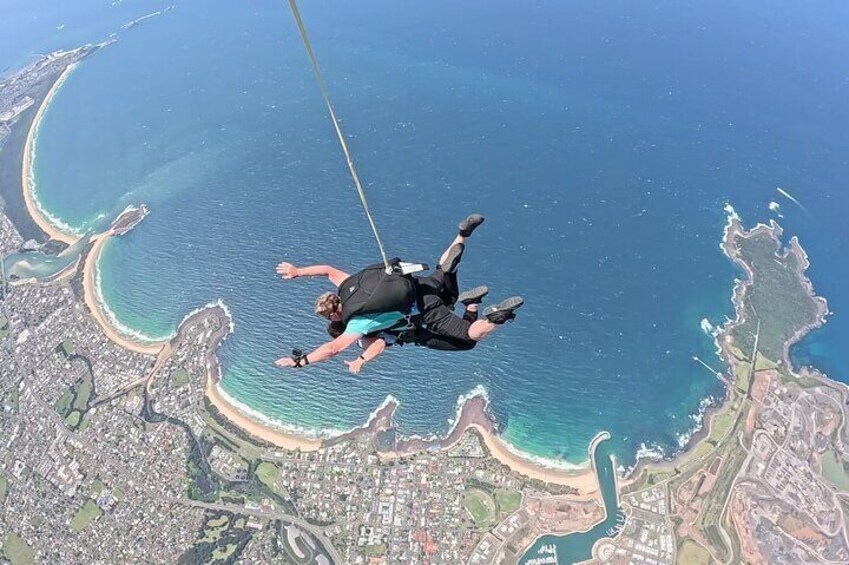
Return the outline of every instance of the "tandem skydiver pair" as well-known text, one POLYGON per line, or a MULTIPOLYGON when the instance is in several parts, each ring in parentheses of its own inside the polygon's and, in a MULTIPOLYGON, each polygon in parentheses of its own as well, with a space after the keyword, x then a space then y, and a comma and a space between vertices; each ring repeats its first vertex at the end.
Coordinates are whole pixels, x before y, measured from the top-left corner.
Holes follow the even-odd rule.
POLYGON ((409 343, 443 351, 462 351, 471 349, 506 322, 515 319, 515 311, 523 305, 522 297, 512 297, 485 309, 480 319, 477 308, 489 291, 485 285, 459 294, 457 270, 465 249, 465 241, 484 221, 484 216, 473 214, 460 222, 458 234, 440 258, 437 268, 428 276, 414 276, 408 272, 411 265, 396 259, 390 262, 388 270, 383 263, 368 267, 352 275, 327 265, 298 268, 286 261, 277 265, 277 272, 284 280, 307 276, 326 276, 337 287, 337 291, 323 293, 316 302, 315 312, 329 321, 328 331, 334 339, 306 354, 298 350, 276 361, 276 366, 299 368, 327 360, 357 343, 366 350, 356 360, 347 362, 351 373, 359 373, 364 364, 380 355, 389 345, 409 343), (453 312, 457 301, 464 305, 465 311, 462 317, 453 312))

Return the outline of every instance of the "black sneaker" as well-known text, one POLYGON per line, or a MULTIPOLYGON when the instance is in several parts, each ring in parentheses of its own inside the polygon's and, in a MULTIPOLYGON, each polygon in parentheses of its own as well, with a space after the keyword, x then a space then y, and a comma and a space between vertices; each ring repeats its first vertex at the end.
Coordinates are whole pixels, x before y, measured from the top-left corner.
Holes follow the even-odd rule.
POLYGON ((500 325, 515 318, 515 311, 523 305, 523 298, 516 296, 504 300, 498 304, 489 307, 484 311, 484 315, 488 321, 496 325, 500 325))
POLYGON ((483 298, 488 294, 489 290, 486 285, 482 285, 475 288, 465 291, 458 296, 458 301, 466 306, 473 304, 480 304, 483 298))
POLYGON ((485 221, 484 215, 476 214, 472 214, 459 223, 459 235, 465 237, 469 237, 475 229, 485 221))
POLYGON ((464 250, 464 244, 460 243, 456 243, 450 248, 444 261, 439 266, 442 271, 446 273, 454 273, 462 257, 464 250))

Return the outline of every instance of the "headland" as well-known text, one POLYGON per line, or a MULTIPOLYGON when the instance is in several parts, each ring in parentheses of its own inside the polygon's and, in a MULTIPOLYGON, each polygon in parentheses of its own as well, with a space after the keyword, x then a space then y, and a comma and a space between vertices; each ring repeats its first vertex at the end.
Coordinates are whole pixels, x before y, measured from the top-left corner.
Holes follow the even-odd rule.
MULTIPOLYGON (((449 449, 471 429, 479 433, 492 455, 511 469, 533 479, 572 488, 587 495, 598 491, 597 481, 590 463, 579 469, 564 469, 546 466, 530 459, 502 439, 488 409, 489 401, 485 391, 480 390, 458 401, 457 414, 452 427, 444 436, 399 438, 392 450, 385 457, 401 457, 431 449, 449 449)), ((256 438, 282 448, 313 451, 332 443, 339 438, 372 431, 379 425, 386 427, 385 422, 392 422, 398 403, 391 396, 375 411, 365 424, 347 433, 329 437, 313 437, 260 421, 238 407, 220 387, 221 369, 213 350, 208 359, 207 397, 220 413, 256 438)), ((84 253, 82 276, 85 304, 110 340, 127 350, 148 355, 158 355, 167 341, 145 342, 121 332, 111 320, 99 287, 98 267, 104 248, 113 237, 123 235, 136 226, 149 212, 144 205, 126 208, 105 232, 92 237, 90 246, 84 253)), ((39 107, 29 129, 24 148, 21 181, 23 198, 28 212, 35 223, 49 238, 70 245, 78 241, 79 236, 63 229, 42 209, 36 197, 33 164, 35 158, 39 125, 51 102, 78 63, 74 61, 59 72, 39 107)))
MULTIPOLYGON (((475 430, 483 439, 490 453, 501 462, 522 475, 545 482, 572 487, 580 492, 589 493, 597 491, 597 481, 591 465, 577 470, 550 467, 531 460, 502 439, 489 409, 485 391, 461 400, 453 426, 444 436, 423 438, 399 438, 387 456, 404 456, 426 450, 451 448, 469 429, 475 430)), ((83 284, 86 305, 110 339, 127 350, 154 356, 160 352, 165 342, 143 343, 119 331, 110 320, 100 295, 97 272, 99 260, 106 245, 112 237, 124 234, 135 226, 148 211, 144 206, 126 209, 105 232, 92 238, 92 244, 85 256, 83 271, 83 284)), ((233 403, 220 387, 221 370, 217 359, 213 354, 208 361, 209 367, 207 394, 213 405, 232 422, 256 437, 285 449, 313 451, 332 443, 333 439, 312 437, 259 421, 233 403)), ((56 225, 40 207, 35 197, 32 174, 38 127, 49 104, 78 62, 70 64, 58 75, 43 100, 29 129, 23 157, 22 192, 27 209, 35 223, 51 238, 71 245, 78 238, 56 225)), ((398 402, 389 397, 364 425, 356 430, 371 430, 376 424, 376 417, 391 422, 398 402)), ((700 442, 710 431, 712 411, 704 416, 708 423, 702 431, 693 435, 685 448, 685 452, 700 442)), ((734 300, 738 320, 744 315, 739 309, 739 285, 734 300)), ((796 340, 807 332, 799 330, 796 340)), ((638 475, 642 469, 639 465, 633 474, 638 475)), ((726 240, 732 231, 726 228, 726 240)), ((727 335, 728 327, 720 334, 727 335)))

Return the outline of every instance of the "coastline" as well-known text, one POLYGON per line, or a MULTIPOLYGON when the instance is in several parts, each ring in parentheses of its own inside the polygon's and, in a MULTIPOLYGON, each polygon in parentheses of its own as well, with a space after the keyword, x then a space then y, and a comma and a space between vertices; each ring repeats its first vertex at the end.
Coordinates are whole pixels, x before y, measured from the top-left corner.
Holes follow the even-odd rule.
POLYGON ((782 259, 794 254, 799 263, 795 274, 816 306, 816 321, 803 326, 784 342, 780 363, 784 363, 791 372, 799 374, 818 371, 809 367, 794 367, 790 349, 812 331, 826 324, 829 311, 827 300, 816 294, 813 284, 807 274, 807 269, 810 265, 807 253, 802 247, 797 237, 793 236, 786 245, 782 247, 783 228, 774 220, 770 220, 769 224, 759 223, 747 231, 740 217, 729 203, 724 208, 727 215, 727 220, 719 246, 721 251, 731 262, 745 273, 745 278, 736 279, 732 292, 732 302, 734 309, 734 318, 717 327, 713 335, 717 355, 724 365, 726 396, 719 402, 709 404, 703 412, 701 426, 695 430, 681 449, 671 456, 663 454, 659 457, 639 457, 635 464, 625 475, 625 480, 620 482, 619 487, 625 487, 638 481, 642 473, 650 469, 672 469, 705 439, 711 435, 715 417, 731 405, 733 396, 735 355, 733 351, 732 331, 747 322, 744 301, 747 293, 754 283, 754 274, 749 265, 739 257, 734 241, 737 237, 750 238, 765 232, 774 240, 776 247, 776 256, 782 259))
MULTIPOLYGON (((221 318, 228 320, 227 324, 222 323, 215 335, 206 354, 205 364, 207 369, 206 386, 206 397, 224 417, 253 436, 284 449, 306 452, 316 451, 325 443, 321 440, 283 431, 262 423, 245 414, 236 406, 229 401, 225 392, 220 388, 221 368, 218 358, 217 351, 221 344, 233 330, 232 316, 223 304, 219 303, 211 306, 221 310, 221 318)), ((206 308, 202 308, 190 314, 181 322, 174 340, 180 339, 183 328, 195 316, 205 315, 206 308)))
MULTIPOLYGON (((31 219, 49 238, 73 246, 80 240, 80 236, 61 229, 42 208, 36 197, 33 166, 35 157, 37 135, 44 115, 53 99, 80 62, 75 62, 68 65, 57 77, 40 104, 28 130, 23 155, 21 177, 21 186, 25 207, 31 219)), ((105 313, 99 297, 97 276, 98 262, 104 247, 112 236, 125 233, 133 227, 116 229, 124 213, 122 213, 107 231, 91 238, 91 247, 88 251, 83 266, 84 301, 92 315, 110 340, 128 350, 144 354, 157 355, 167 341, 144 343, 133 339, 119 332, 109 320, 105 313)))
POLYGON ((72 63, 59 75, 42 101, 30 126, 26 139, 23 158, 22 175, 21 181, 25 205, 30 216, 37 226, 52 239, 71 245, 77 242, 79 237, 61 230, 45 216, 36 198, 32 181, 33 173, 32 169, 34 162, 35 139, 45 112, 53 99, 78 63, 72 63))
MULTIPOLYGON (((584 493, 597 492, 598 484, 590 460, 586 461, 577 469, 557 468, 556 463, 525 453, 504 439, 499 433, 491 416, 486 410, 486 398, 480 413, 475 417, 463 418, 467 404, 474 406, 473 398, 462 398, 454 425, 443 438, 433 438, 411 443, 406 454, 434 447, 446 448, 459 440, 468 429, 473 428, 479 433, 492 456, 515 471, 532 479, 572 487, 584 493)), ((331 438, 316 437, 299 430, 290 431, 262 421, 230 399, 220 385, 221 373, 217 358, 213 352, 207 386, 207 396, 212 404, 232 422, 258 438, 286 449, 313 451, 325 446, 331 438)), ((111 340, 126 349, 148 355, 157 355, 170 340, 145 343, 121 332, 110 320, 98 288, 98 263, 105 246, 111 237, 125 233, 132 228, 116 229, 120 216, 107 231, 92 238, 91 246, 83 264, 83 285, 86 305, 105 333, 111 340)), ((40 207, 34 192, 34 181, 31 177, 37 133, 43 115, 54 97, 77 64, 71 64, 59 75, 41 104, 28 132, 23 160, 22 187, 27 210, 39 227, 53 239, 71 244, 79 238, 75 235, 62 231, 40 207)), ((691 440, 678 454, 685 452, 696 442, 691 440)), ((373 422, 370 418, 360 429, 369 429, 373 422)), ((639 458, 633 472, 638 470, 643 459, 639 458)), ((690 439, 699 440, 699 433, 690 439)), ((624 486, 631 480, 627 480, 620 486, 624 486)))
POLYGON ((111 229, 92 238, 93 242, 84 262, 83 275, 84 301, 93 316, 109 339, 125 349, 143 354, 156 355, 160 352, 166 343, 166 342, 146 344, 140 343, 120 334, 111 324, 104 313, 100 303, 97 288, 97 276, 98 262, 103 249, 108 241, 115 235, 111 229))
MULTIPOLYGON (((514 471, 530 478, 540 480, 547 483, 576 488, 581 495, 589 495, 600 491, 600 486, 593 463, 585 469, 578 471, 561 470, 549 468, 534 462, 514 453, 495 431, 482 429, 478 424, 471 427, 480 433, 491 455, 514 471)), ((592 455, 601 435, 608 432, 600 432, 590 443, 588 451, 592 463, 592 455)))

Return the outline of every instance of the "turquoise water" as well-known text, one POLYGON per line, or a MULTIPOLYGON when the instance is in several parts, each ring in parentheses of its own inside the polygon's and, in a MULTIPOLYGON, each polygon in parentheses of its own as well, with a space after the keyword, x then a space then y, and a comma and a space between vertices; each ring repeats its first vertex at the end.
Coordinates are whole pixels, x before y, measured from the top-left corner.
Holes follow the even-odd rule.
POLYGON ((529 560, 548 555, 552 555, 551 548, 556 552, 557 563, 564 565, 586 561, 592 558, 592 548, 597 541, 605 537, 614 537, 624 517, 620 512, 616 490, 615 470, 613 466, 613 460, 606 441, 598 445, 595 455, 595 463, 598 474, 605 511, 605 518, 586 532, 575 533, 563 536, 557 536, 549 535, 540 537, 526 552, 522 559, 521 563, 525 563, 529 560))
MULTIPOLYGON (((736 272, 718 249, 728 200, 749 224, 770 218, 769 201, 779 201, 788 233, 800 235, 813 260, 812 278, 835 312, 828 325, 793 353, 847 380, 849 370, 838 346, 849 336, 846 246, 847 106, 845 5, 829 1, 815 11, 795 3, 661 2, 648 8, 621 1, 600 4, 543 2, 530 7, 505 2, 433 3, 400 6, 386 1, 308 3, 302 7, 390 253, 433 263, 467 211, 482 211, 489 219, 469 244, 460 275, 463 286, 487 283, 494 299, 520 292, 528 300, 517 321, 472 352, 452 355, 409 348, 389 353, 360 377, 349 376, 340 360, 296 374, 275 369, 271 363, 293 347, 320 344, 324 328, 311 313, 315 296, 328 288, 322 281, 278 281, 273 266, 284 257, 298 264, 330 262, 348 270, 375 260, 377 255, 290 18, 280 2, 220 2, 214 9, 192 0, 126 33, 75 71, 44 117, 36 165, 39 198, 47 209, 78 229, 115 215, 128 204, 147 203, 152 212, 138 228, 107 246, 102 259, 102 291, 122 325, 150 336, 168 336, 189 310, 221 297, 233 312, 237 330, 222 350, 225 391, 271 418, 309 428, 348 428, 362 421, 389 393, 402 401, 397 420, 405 432, 422 433, 446 430, 458 397, 483 384, 507 439, 525 452, 576 464, 586 459, 586 444, 600 428, 612 431, 609 449, 628 467, 642 446, 672 454, 688 436, 703 398, 723 395, 719 381, 691 360, 694 355, 718 365, 701 319, 720 324, 731 311, 730 294, 736 272), (806 205, 807 213, 776 193, 782 186, 806 205)), ((25 61, 31 51, 100 40, 124 22, 159 7, 127 1, 118 6, 87 0, 36 22, 24 17, 26 33, 0 27, 1 63, 25 61)), ((29 5, 14 5, 23 14, 42 13, 29 5)))
POLYGON ((15 276, 21 279, 35 278, 40 281, 48 281, 52 280, 66 269, 76 262, 90 240, 87 236, 57 255, 50 255, 39 251, 31 252, 14 253, 0 259, 7 276, 15 276))

